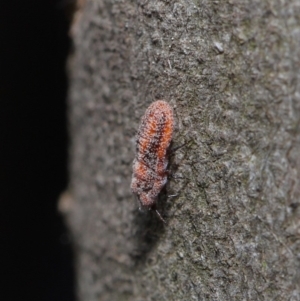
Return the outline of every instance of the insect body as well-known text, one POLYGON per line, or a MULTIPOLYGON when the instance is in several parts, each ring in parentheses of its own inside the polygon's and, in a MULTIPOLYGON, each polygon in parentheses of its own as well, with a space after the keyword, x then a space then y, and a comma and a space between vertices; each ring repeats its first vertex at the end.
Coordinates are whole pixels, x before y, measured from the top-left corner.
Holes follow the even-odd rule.
POLYGON ((173 110, 167 102, 160 100, 154 102, 149 106, 141 120, 136 139, 136 156, 133 163, 133 173, 131 185, 132 192, 137 195, 141 208, 151 209, 155 210, 161 219, 163 220, 156 208, 156 203, 158 195, 166 183, 168 174, 167 170, 168 162, 168 156, 167 152, 171 142, 174 128, 174 123, 173 110))

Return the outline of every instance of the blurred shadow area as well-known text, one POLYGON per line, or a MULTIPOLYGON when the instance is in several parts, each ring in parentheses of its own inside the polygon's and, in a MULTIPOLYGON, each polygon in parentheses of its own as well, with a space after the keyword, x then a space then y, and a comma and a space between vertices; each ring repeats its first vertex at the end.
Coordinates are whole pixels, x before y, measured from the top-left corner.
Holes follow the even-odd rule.
POLYGON ((65 71, 65 66, 70 44, 68 37, 68 20, 60 1, 42 0, 22 1, 11 0, 1 2, 0 17, 0 182, 0 232, 1 300, 30 300, 63 301, 74 300, 74 285, 73 256, 67 231, 57 211, 57 198, 67 185, 67 149, 68 148, 66 110, 67 79, 65 71))

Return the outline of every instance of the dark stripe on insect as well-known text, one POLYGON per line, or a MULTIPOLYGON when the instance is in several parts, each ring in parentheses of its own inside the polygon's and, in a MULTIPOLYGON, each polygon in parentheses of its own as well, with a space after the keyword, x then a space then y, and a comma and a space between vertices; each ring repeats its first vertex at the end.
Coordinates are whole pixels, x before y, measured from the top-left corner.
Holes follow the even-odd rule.
MULTIPOLYGON (((141 163, 151 170, 155 173, 156 173, 155 167, 156 167, 157 160, 157 156, 152 157, 152 156, 157 154, 159 146, 161 143, 162 138, 164 134, 163 130, 165 126, 166 122, 166 117, 164 113, 161 118, 162 118, 161 122, 160 122, 155 134, 156 138, 148 144, 145 152, 141 154, 139 150, 140 143, 141 142, 137 141, 137 155, 136 157, 137 161, 141 163), (141 158, 137 157, 141 156, 141 158), (149 166, 154 166, 152 167, 149 166)), ((143 138, 144 138, 143 135, 139 135, 143 138)))
POLYGON ((166 118, 164 114, 163 115, 161 118, 162 118, 162 122, 159 125, 157 129, 153 140, 151 140, 149 144, 147 146, 146 150, 142 156, 142 160, 146 162, 151 162, 148 164, 153 164, 155 167, 155 165, 157 161, 157 155, 158 149, 161 143, 164 132, 163 130, 165 126, 166 122, 166 118), (156 155, 153 157, 151 156, 156 155))

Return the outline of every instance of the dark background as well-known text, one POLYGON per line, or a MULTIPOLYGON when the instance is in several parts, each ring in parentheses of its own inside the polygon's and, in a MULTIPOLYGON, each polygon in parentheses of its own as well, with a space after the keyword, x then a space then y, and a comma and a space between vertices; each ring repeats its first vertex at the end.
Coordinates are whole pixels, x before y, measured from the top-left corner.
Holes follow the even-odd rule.
POLYGON ((62 219, 57 210, 57 201, 59 194, 67 187, 67 130, 66 107, 67 81, 65 67, 70 44, 68 37, 68 30, 70 3, 54 0, 9 0, 1 1, 0 12, 0 276, 0 300, 63 301, 74 300, 74 278, 71 246, 62 219))

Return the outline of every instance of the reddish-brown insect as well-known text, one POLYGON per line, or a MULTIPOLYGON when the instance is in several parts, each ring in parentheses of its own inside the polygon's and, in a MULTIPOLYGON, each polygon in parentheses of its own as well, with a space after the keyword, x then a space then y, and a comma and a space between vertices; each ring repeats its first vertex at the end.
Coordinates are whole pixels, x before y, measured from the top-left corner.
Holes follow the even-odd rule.
POLYGON ((156 202, 160 192, 166 183, 168 174, 167 168, 168 164, 168 149, 170 145, 174 128, 174 122, 173 111, 170 105, 165 101, 160 100, 154 102, 149 106, 141 120, 136 139, 136 156, 133 163, 133 173, 131 185, 131 190, 137 196, 141 208, 151 209, 156 211, 160 219, 164 221, 156 209, 156 202))

